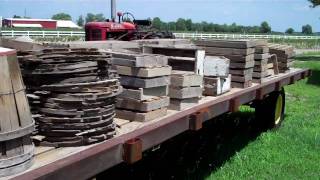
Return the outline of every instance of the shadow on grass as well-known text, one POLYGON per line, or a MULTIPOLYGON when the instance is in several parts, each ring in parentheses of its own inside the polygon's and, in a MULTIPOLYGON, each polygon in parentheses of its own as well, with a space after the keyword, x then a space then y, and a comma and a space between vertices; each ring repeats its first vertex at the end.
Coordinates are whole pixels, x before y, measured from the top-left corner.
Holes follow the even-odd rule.
POLYGON ((203 129, 198 132, 186 132, 162 144, 160 149, 155 151, 151 151, 144 154, 143 160, 133 165, 121 164, 97 176, 97 179, 137 179, 141 180, 148 179, 203 179, 208 176, 232 157, 238 151, 245 147, 249 142, 254 140, 259 136, 260 132, 253 128, 254 122, 254 112, 240 112, 230 115, 225 115, 205 123, 203 129))
POLYGON ((294 59, 298 61, 320 61, 320 55, 305 55, 301 56, 296 56, 294 59))
POLYGON ((307 83, 310 84, 320 86, 320 71, 316 70, 312 70, 312 76, 308 78, 308 79, 307 83))

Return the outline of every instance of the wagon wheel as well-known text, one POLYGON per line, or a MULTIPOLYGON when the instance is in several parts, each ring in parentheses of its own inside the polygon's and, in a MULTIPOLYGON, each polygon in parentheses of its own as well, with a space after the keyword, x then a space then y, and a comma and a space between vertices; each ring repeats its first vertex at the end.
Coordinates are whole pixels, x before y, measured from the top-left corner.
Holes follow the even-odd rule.
POLYGON ((285 109, 285 92, 283 88, 281 89, 283 90, 271 93, 269 96, 262 100, 256 103, 255 110, 256 121, 263 130, 274 129, 276 129, 280 127, 284 119, 285 109))

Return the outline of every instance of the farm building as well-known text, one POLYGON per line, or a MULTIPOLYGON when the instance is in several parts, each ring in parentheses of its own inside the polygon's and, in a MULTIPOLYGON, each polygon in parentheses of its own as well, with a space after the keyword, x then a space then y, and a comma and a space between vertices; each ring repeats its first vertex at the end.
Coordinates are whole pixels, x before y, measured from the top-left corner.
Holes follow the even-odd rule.
POLYGON ((75 22, 62 20, 42 19, 32 19, 14 18, 5 18, 2 23, 4 27, 15 27, 34 28, 52 29, 63 28, 81 28, 74 23, 75 22))

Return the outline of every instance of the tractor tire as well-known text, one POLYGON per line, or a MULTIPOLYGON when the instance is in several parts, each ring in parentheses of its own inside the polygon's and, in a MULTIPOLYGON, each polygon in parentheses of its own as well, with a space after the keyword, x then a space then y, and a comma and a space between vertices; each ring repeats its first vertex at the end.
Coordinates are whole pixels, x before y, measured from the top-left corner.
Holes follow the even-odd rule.
POLYGON ((285 92, 283 88, 281 89, 283 90, 279 91, 270 93, 266 98, 260 101, 256 102, 255 109, 255 113, 256 121, 259 125, 259 127, 266 131, 267 130, 276 129, 280 127, 284 119, 285 111, 285 92))

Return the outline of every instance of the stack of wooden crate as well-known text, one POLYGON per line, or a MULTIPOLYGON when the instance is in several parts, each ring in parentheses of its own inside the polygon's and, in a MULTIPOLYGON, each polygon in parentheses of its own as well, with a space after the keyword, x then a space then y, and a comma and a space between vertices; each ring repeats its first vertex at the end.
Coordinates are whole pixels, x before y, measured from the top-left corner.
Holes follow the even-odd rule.
POLYGON ((51 146, 77 146, 90 144, 102 141, 110 138, 115 135, 115 127, 113 123, 113 119, 115 115, 115 96, 119 94, 122 90, 118 77, 115 71, 111 70, 111 55, 107 53, 101 52, 96 49, 73 49, 65 48, 55 49, 45 49, 40 51, 30 52, 21 52, 19 59, 27 89, 39 97, 38 102, 34 108, 39 112, 38 122, 38 131, 42 138, 38 138, 42 145, 51 146))
POLYGON ((204 62, 204 73, 203 71, 204 77, 204 89, 203 94, 206 96, 215 96, 220 95, 229 91, 231 87, 231 76, 229 73, 230 60, 224 57, 212 56, 206 56, 204 62))
POLYGON ((279 71, 280 73, 284 73, 288 72, 293 65, 293 59, 295 55, 294 49, 292 46, 276 44, 268 44, 268 46, 270 49, 270 54, 274 54, 277 56, 279 71))
POLYGON ((268 77, 274 75, 274 63, 272 58, 269 52, 269 48, 268 48, 267 44, 263 44, 265 45, 256 46, 255 49, 255 56, 254 54, 255 59, 255 63, 253 75, 253 82, 256 83, 261 83, 266 81, 268 77))
POLYGON ((247 40, 199 40, 194 42, 196 45, 205 48, 206 55, 219 56, 223 56, 230 59, 230 74, 232 75, 232 79, 231 86, 235 88, 246 88, 252 86, 252 76, 254 64, 254 55, 256 43, 255 41, 247 40))
POLYGON ((124 88, 124 92, 118 97, 117 104, 117 117, 123 119, 133 121, 149 121, 166 115, 170 100, 168 96, 168 87, 170 83, 171 67, 167 65, 168 61, 167 57, 161 55, 133 54, 117 52, 113 52, 113 64, 120 76, 120 80, 121 84, 124 88))
POLYGON ((203 77, 200 75, 195 74, 194 72, 180 71, 173 71, 171 77, 171 83, 169 91, 170 103, 170 109, 177 110, 183 110, 192 106, 197 105, 202 95, 203 88, 201 87, 203 82, 203 77))

